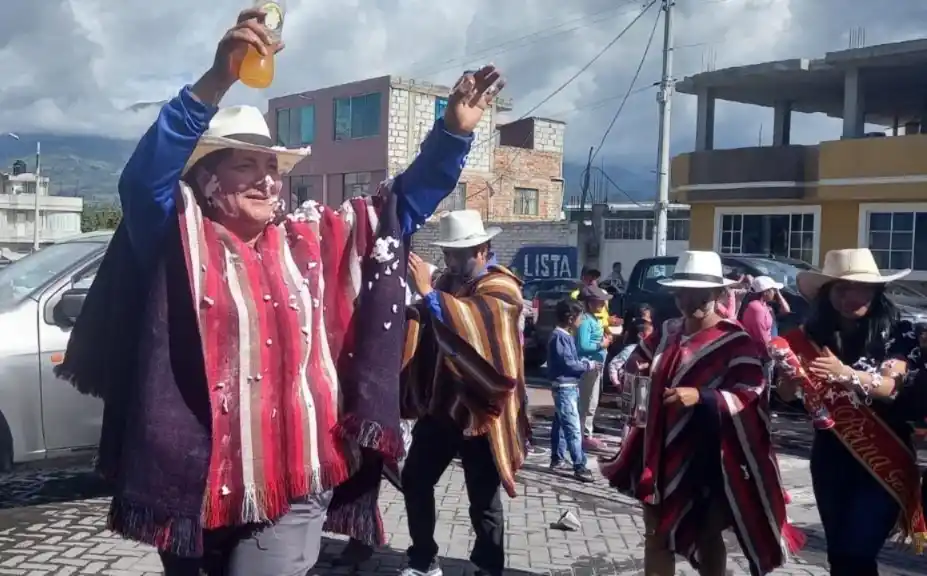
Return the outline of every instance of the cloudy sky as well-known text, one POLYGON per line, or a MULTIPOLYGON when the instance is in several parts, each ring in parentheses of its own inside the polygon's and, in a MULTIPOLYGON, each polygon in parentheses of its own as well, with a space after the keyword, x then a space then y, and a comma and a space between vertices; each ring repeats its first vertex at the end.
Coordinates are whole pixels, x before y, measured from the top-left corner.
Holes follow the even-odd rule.
MULTIPOLYGON (((504 68, 509 80, 506 95, 515 99, 517 115, 535 106, 599 52, 643 8, 642 0, 469 0, 450 2, 421 0, 289 0, 284 35, 288 48, 279 56, 277 81, 265 93, 237 87, 226 103, 253 103, 265 108, 268 97, 384 74, 395 74, 450 84, 463 68, 491 61, 504 68)), ((194 3, 178 0, 5 0, 0 36, 0 131, 112 134, 123 137, 136 137, 150 118, 120 111, 133 103, 163 100, 204 71, 211 62, 215 43, 249 0, 216 0, 194 3)), ((848 46, 851 30, 864 27, 866 45, 915 38, 927 28, 927 1, 906 0, 677 0, 675 77, 681 78, 704 70, 790 57, 813 57, 848 46)), ((568 121, 568 158, 582 161, 589 146, 598 144, 638 64, 658 11, 653 7, 604 57, 535 113, 568 121)), ((656 107, 653 89, 641 89, 630 99, 603 149, 608 160, 651 163, 656 146, 656 107)), ((719 147, 754 146, 762 133, 766 143, 771 137, 772 111, 719 103, 716 142, 719 147)), ((695 97, 680 95, 674 100, 673 131, 674 153, 693 147, 695 97)), ((793 120, 793 139, 807 143, 840 135, 838 121, 804 116, 793 120)), ((662 24, 636 86, 643 88, 659 80, 662 24)))

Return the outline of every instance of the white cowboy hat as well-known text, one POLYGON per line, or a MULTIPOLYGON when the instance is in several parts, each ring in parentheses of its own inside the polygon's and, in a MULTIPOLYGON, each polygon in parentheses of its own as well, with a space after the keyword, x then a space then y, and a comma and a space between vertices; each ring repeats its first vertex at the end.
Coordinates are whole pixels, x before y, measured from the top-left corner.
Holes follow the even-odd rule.
POLYGON ((781 290, 785 286, 781 283, 777 282, 772 278, 768 276, 763 275, 755 277, 751 283, 750 290, 755 293, 759 293, 764 292, 770 289, 781 290))
POLYGON ((502 231, 500 227, 491 227, 485 230, 479 210, 467 210, 450 211, 441 216, 439 223, 439 239, 432 244, 443 248, 467 248, 477 246, 488 242, 502 231))
POLYGON ((678 258, 673 274, 666 278, 658 280, 659 284, 669 287, 680 288, 693 288, 702 289, 719 288, 728 286, 737 282, 724 277, 722 263, 720 257, 717 253, 709 251, 684 251, 678 258))
POLYGON ((814 299, 823 286, 836 280, 870 284, 886 284, 907 276, 912 270, 905 269, 890 275, 882 275, 870 250, 866 248, 854 248, 848 249, 832 250, 826 253, 824 266, 821 271, 804 270, 798 273, 796 279, 798 291, 808 300, 814 299))
POLYGON ((237 149, 276 154, 280 173, 286 173, 310 154, 310 148, 291 149, 275 146, 265 119, 260 110, 252 106, 233 106, 219 110, 212 119, 207 129, 198 142, 183 170, 184 174, 201 159, 212 152, 224 149, 237 149))

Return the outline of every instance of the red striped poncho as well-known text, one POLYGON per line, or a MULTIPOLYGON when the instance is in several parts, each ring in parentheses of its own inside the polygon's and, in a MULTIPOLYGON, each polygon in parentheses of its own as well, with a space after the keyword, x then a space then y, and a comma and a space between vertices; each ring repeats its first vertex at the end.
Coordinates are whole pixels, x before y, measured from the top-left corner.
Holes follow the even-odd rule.
POLYGON ((705 519, 693 503, 702 497, 704 486, 694 472, 707 464, 695 461, 704 440, 718 443, 720 470, 707 470, 709 475, 720 477, 722 494, 712 494, 713 498, 727 505, 728 517, 754 574, 766 574, 783 565, 802 542, 802 534, 788 524, 782 490, 771 440, 765 376, 760 360, 761 351, 737 322, 724 320, 689 337, 683 336, 681 319, 669 320, 639 346, 629 363, 637 360, 650 364, 652 380, 647 428, 633 428, 618 455, 602 465, 603 472, 619 490, 631 493, 645 503, 656 507, 659 517, 658 534, 666 538, 670 549, 697 564, 697 542, 705 519), (694 409, 663 406, 664 390, 678 387, 698 388, 703 403, 694 409), (708 416, 717 419, 718 435, 706 435, 693 424, 694 417, 702 405, 712 411, 708 416))
MULTIPOLYGON (((310 203, 280 225, 269 226, 254 248, 246 245, 219 224, 204 219, 189 187, 181 185, 178 213, 194 301, 200 304, 198 319, 210 391, 212 442, 204 506, 204 528, 272 521, 282 516, 294 499, 334 487, 349 477, 355 460, 333 432, 339 417, 339 383, 336 365, 344 347, 355 299, 360 292, 362 258, 369 253, 377 226, 377 215, 372 198, 354 198, 335 211, 310 203)), ((397 322, 396 338, 402 337, 401 324, 397 322)))

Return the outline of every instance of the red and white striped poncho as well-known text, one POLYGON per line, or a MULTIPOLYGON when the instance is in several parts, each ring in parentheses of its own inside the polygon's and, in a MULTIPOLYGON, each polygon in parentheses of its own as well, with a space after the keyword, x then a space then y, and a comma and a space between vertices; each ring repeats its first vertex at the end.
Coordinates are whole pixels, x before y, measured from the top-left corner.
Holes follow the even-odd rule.
MULTIPOLYGON (((360 292, 362 259, 371 250, 378 221, 376 198, 354 198, 335 211, 309 202, 280 225, 269 226, 255 247, 247 246, 220 225, 204 218, 190 188, 181 184, 178 211, 194 302, 199 304, 198 320, 210 389, 212 444, 204 507, 204 528, 273 521, 285 513, 294 499, 334 487, 349 477, 355 461, 350 451, 334 432, 339 416, 339 382, 336 366, 342 354, 351 354, 344 347, 355 299, 360 292)), ((401 322, 396 324, 396 338, 402 338, 401 322)))

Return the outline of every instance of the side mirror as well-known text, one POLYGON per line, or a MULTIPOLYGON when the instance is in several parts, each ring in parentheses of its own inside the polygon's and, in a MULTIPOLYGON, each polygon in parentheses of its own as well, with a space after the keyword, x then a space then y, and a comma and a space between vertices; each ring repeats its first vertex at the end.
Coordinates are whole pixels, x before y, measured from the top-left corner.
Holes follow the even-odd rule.
POLYGON ((73 327, 80 314, 88 292, 87 288, 75 288, 65 291, 62 295, 60 301, 55 305, 53 313, 55 323, 64 327, 73 327))

